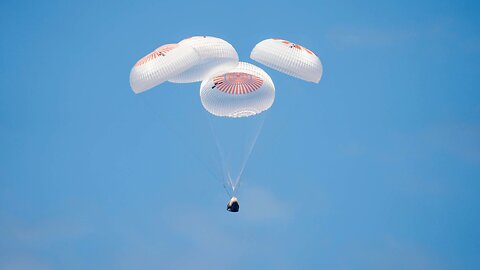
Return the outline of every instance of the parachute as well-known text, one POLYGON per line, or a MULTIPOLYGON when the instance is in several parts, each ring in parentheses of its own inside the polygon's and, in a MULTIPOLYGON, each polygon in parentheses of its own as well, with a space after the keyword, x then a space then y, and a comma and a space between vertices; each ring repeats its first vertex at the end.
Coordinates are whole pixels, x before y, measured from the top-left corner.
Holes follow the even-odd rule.
POLYGON ((257 114, 270 108, 274 102, 275 94, 275 88, 273 82, 268 74, 261 69, 249 63, 240 62, 237 67, 230 70, 226 73, 219 75, 203 81, 200 88, 200 95, 202 104, 207 111, 216 116, 231 117, 245 117, 257 114))
POLYGON ((310 50, 300 45, 281 39, 271 38, 259 42, 254 48, 251 53, 250 58, 271 68, 294 77, 307 81, 318 83, 322 76, 323 69, 320 59, 310 50))
POLYGON ((185 71, 190 68, 199 61, 199 57, 193 48, 186 46, 182 46, 178 44, 167 44, 162 46, 140 59, 133 67, 130 73, 130 83, 131 87, 136 94, 140 93, 150 89, 185 71))
MULTIPOLYGON (((260 68, 246 62, 239 62, 238 66, 223 74, 217 75, 202 82, 200 89, 200 96, 203 107, 215 117, 210 119, 210 124, 220 157, 224 181, 231 190, 232 196, 236 194, 243 172, 261 131, 265 117, 256 116, 272 107, 275 97, 275 87, 269 75, 260 68)), ((232 205, 232 200, 227 209, 232 212, 238 212, 238 201, 232 205)))
POLYGON ((177 44, 168 44, 161 46, 138 61, 131 70, 130 77, 130 83, 132 88, 135 93, 140 93, 150 89, 166 81, 177 83, 185 83, 198 82, 215 74, 222 73, 237 66, 238 64, 238 55, 232 45, 222 39, 206 36, 197 36, 182 40, 177 44))
POLYGON ((193 48, 199 57, 195 65, 184 72, 169 79, 170 82, 179 83, 186 83, 199 82, 211 76, 224 72, 237 66, 239 61, 238 54, 231 44, 219 38, 207 36, 195 36, 183 40, 179 42, 179 45, 193 48))

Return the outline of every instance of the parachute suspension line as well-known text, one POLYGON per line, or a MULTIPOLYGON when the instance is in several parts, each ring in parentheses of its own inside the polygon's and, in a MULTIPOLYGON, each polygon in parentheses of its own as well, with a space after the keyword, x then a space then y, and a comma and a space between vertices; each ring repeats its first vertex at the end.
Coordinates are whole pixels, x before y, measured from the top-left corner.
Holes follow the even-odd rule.
POLYGON ((231 192, 230 194, 230 191, 225 184, 225 182, 223 182, 222 185, 227 194, 227 195, 229 198, 233 196, 231 192))
POLYGON ((222 167, 222 171, 224 175, 224 179, 226 179, 226 181, 222 181, 222 183, 229 196, 231 197, 232 195, 229 190, 225 187, 225 182, 229 181, 227 182, 234 193, 235 187, 234 182, 233 182, 229 172, 228 167, 225 163, 225 156, 220 146, 219 140, 215 133, 211 119, 205 114, 207 119, 209 123, 210 129, 215 141, 220 158, 220 163, 222 167))
POLYGON ((227 177, 229 178, 227 178, 234 194, 235 191, 235 186, 233 180, 232 182, 232 178, 229 171, 228 170, 227 177))
POLYGON ((234 191, 233 192, 233 196, 237 196, 237 193, 240 188, 242 183, 244 182, 240 181, 239 181, 237 186, 236 186, 234 191))
POLYGON ((264 115, 259 117, 263 117, 262 118, 253 140, 247 151, 248 151, 246 156, 242 164, 240 172, 235 181, 233 188, 233 194, 234 196, 237 192, 239 188, 240 180, 242 176, 243 172, 250 157, 257 140, 263 128, 263 127, 267 114, 268 113, 264 112, 264 115), (238 189, 237 187, 238 184, 238 189))
MULTIPOLYGON (((212 169, 207 165, 205 161, 200 158, 197 154, 192 151, 187 149, 192 149, 194 148, 188 146, 186 142, 185 137, 178 133, 172 126, 168 124, 168 121, 161 116, 161 113, 154 112, 154 110, 148 110, 153 111, 153 114, 160 119, 164 126, 167 131, 171 132, 177 140, 184 150, 186 152, 192 157, 196 159, 207 171, 214 178, 223 185, 224 188, 227 193, 227 196, 231 197, 230 192, 225 186, 224 182, 221 179, 216 173, 214 173, 212 169)), ((147 102, 140 99, 144 104, 143 108, 150 108, 150 107, 147 102)))

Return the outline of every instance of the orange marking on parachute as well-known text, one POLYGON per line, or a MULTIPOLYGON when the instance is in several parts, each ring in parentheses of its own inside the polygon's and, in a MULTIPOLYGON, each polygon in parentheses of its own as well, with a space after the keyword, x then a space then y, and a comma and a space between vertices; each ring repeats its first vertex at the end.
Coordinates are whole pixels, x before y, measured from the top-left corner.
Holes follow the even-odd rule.
POLYGON ((293 48, 306 51, 308 53, 312 55, 315 55, 312 51, 300 45, 292 43, 292 42, 285 40, 277 38, 272 38, 273 40, 277 40, 292 47, 293 48))
POLYGON ((245 94, 250 93, 259 89, 263 84, 263 80, 257 76, 245 73, 239 72, 235 72, 231 73, 227 73, 223 75, 218 76, 213 79, 215 85, 219 91, 230 94, 245 94))
POLYGON ((165 56, 168 52, 178 47, 178 44, 167 44, 159 47, 152 52, 140 59, 134 66, 139 66, 144 64, 161 56, 165 56))

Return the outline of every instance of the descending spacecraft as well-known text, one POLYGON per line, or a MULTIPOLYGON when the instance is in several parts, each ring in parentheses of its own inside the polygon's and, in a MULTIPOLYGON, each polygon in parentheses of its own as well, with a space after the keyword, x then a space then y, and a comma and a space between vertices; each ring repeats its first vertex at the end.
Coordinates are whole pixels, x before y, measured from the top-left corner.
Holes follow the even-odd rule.
MULTIPOLYGON (((175 43, 161 46, 139 60, 132 68, 130 74, 130 86, 136 94, 141 93, 168 81, 174 83, 191 83, 200 82, 200 100, 206 111, 217 117, 224 117, 228 119, 235 119, 255 116, 269 109, 273 104, 275 97, 275 87, 271 78, 264 70, 250 63, 240 62, 235 48, 225 40, 209 36, 194 36, 175 43)), ((318 56, 310 50, 298 44, 283 39, 269 38, 258 43, 251 52, 250 58, 270 68, 305 81, 317 83, 321 80, 323 69, 321 62, 318 56)), ((239 212, 239 204, 236 197, 232 196, 227 206, 229 212, 239 212)), ((234 195, 237 180, 235 184, 230 184, 234 195)))

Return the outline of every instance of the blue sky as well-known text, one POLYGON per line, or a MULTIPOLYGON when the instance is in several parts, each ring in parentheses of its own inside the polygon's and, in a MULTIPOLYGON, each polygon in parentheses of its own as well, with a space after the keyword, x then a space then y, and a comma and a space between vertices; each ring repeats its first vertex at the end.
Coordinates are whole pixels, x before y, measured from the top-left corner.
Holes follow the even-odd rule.
POLYGON ((479 5, 474 1, 263 1, 219 2, 149 1, 2 1, 0 5, 0 186, 0 270, 101 269, 447 269, 480 269, 480 207, 477 199, 480 188, 480 118, 479 92, 480 36, 479 5), (242 60, 247 61, 254 44, 268 37, 280 37, 303 45, 320 55, 325 73, 319 85, 301 81, 266 68, 276 85, 276 100, 268 115, 245 172, 239 195, 242 210, 236 215, 224 211, 227 198, 223 189, 207 170, 209 157, 216 154, 208 124, 198 96, 199 84, 164 84, 144 94, 134 95, 128 81, 131 66, 142 56, 162 44, 175 42, 193 35, 211 35, 225 39, 235 46, 242 60))

